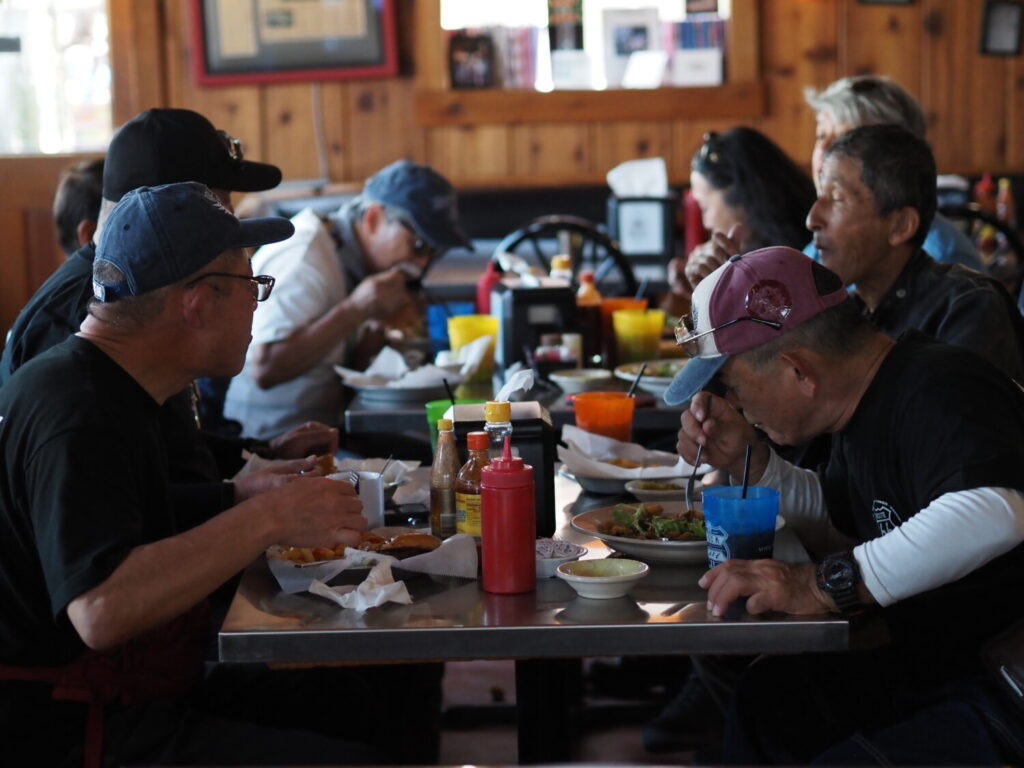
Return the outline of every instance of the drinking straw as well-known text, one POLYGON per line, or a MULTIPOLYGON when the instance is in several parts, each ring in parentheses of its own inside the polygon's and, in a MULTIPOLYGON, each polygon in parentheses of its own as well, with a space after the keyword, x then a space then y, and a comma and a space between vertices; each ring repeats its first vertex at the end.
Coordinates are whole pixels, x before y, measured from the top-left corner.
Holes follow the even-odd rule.
POLYGON ((751 444, 747 444, 745 451, 741 498, 746 500, 749 480, 749 471, 752 448, 751 444))
POLYGON ((649 278, 645 276, 641 281, 638 288, 634 298, 638 300, 643 298, 647 287, 649 278))
POLYGON ((627 392, 627 397, 633 397, 637 386, 646 369, 647 363, 642 363, 638 371, 627 392))
POLYGON ((442 380, 449 399, 452 405, 454 406, 456 405, 456 401, 453 393, 448 382, 447 378, 443 378, 442 380))

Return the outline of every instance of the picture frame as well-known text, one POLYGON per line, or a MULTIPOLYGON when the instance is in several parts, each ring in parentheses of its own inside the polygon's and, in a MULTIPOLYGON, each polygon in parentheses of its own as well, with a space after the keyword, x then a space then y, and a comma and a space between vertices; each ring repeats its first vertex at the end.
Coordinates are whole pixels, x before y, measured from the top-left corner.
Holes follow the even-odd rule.
POLYGON ((458 32, 449 37, 448 58, 450 80, 452 89, 471 89, 490 88, 495 86, 495 66, 494 41, 490 35, 458 32))
POLYGON ((608 88, 621 88, 627 64, 631 55, 638 52, 661 50, 658 9, 655 7, 644 8, 616 9, 604 9, 603 14, 604 74, 608 88))
POLYGON ((394 0, 244 0, 240 2, 223 2, 219 0, 191 0, 193 65, 197 84, 204 86, 223 86, 239 84, 337 79, 357 79, 394 76, 398 71, 394 0))
POLYGON ((1020 54, 1022 25, 1024 27, 1024 3, 1019 0, 986 0, 983 12, 979 50, 981 54, 995 56, 1016 56, 1020 54))
POLYGON ((862 4, 889 5, 908 5, 912 4, 914 0, 857 0, 862 4))

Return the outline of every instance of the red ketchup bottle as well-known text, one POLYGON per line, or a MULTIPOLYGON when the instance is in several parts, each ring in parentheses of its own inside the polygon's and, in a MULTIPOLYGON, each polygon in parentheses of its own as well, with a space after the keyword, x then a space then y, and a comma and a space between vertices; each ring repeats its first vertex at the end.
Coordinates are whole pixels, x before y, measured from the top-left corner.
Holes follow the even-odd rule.
POLYGON ((482 588, 488 592, 503 594, 525 593, 534 590, 536 585, 535 545, 534 474, 533 468, 511 454, 511 437, 507 436, 504 443, 503 456, 494 459, 481 471, 481 526, 482 588))

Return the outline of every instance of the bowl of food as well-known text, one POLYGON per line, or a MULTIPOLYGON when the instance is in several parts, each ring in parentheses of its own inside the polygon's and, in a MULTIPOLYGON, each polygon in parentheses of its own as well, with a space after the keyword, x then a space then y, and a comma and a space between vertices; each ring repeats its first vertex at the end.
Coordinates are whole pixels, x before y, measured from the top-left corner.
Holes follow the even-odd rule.
MULTIPOLYGON (((684 500, 686 485, 688 478, 660 478, 656 480, 633 479, 625 483, 625 490, 643 502, 680 501, 684 500)), ((698 489, 699 484, 695 484, 695 493, 698 489)))
POLYGON ((574 588, 581 597, 596 599, 610 599, 624 597, 635 584, 649 573, 650 567, 645 563, 630 559, 607 558, 592 560, 580 560, 563 563, 556 568, 556 575, 574 588))
POLYGON ((553 578, 558 566, 564 563, 577 560, 587 551, 586 547, 563 540, 547 538, 539 538, 536 542, 536 578, 553 578))
POLYGON ((575 394, 604 387, 611 380, 612 376, 608 370, 597 368, 580 368, 576 369, 568 369, 555 371, 549 374, 549 379, 567 394, 575 394))
MULTIPOLYGON (((646 362, 646 368, 638 383, 638 388, 658 398, 662 398, 674 378, 686 363, 688 358, 678 358, 670 360, 654 360, 646 362)), ((615 376, 622 380, 632 382, 635 378, 644 362, 635 362, 621 365, 615 368, 615 376)))

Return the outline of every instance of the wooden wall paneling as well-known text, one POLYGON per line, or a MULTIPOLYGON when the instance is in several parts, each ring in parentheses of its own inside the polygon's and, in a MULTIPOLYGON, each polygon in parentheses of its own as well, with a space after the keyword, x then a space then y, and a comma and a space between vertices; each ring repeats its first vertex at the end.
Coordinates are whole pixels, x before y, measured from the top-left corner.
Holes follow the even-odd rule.
POLYGON ((31 256, 27 246, 24 210, 11 206, 2 206, 0 210, 0 228, 4 233, 3 268, 4 279, 0 281, 0 348, 9 330, 18 313, 33 291, 29 276, 29 263, 31 256))
POLYGON ((1024 137, 1022 129, 1024 125, 1024 59, 1020 57, 1013 57, 1007 61, 1009 67, 1007 87, 1006 141, 1005 170, 1020 173, 1024 168, 1024 137))
POLYGON ((756 121, 754 125, 768 135, 796 160, 809 168, 815 130, 814 117, 802 94, 806 86, 823 88, 839 76, 837 61, 839 48, 837 6, 834 2, 806 2, 802 0, 778 0, 761 5, 761 34, 764 78, 768 89, 769 110, 767 116, 756 121))
POLYGON ((351 140, 351 113, 349 105, 350 93, 350 84, 334 82, 325 82, 321 84, 320 102, 320 115, 312 114, 311 119, 320 121, 322 128, 326 150, 328 167, 327 172, 330 179, 334 181, 355 178, 352 168, 353 156, 353 146, 351 140))
POLYGON ((112 77, 112 121, 114 126, 118 126, 145 109, 167 105, 167 99, 164 44, 166 29, 162 0, 108 0, 108 11, 110 50, 112 77))
MULTIPOLYGON (((269 154, 269 138, 266 132, 267 125, 263 109, 263 89, 287 88, 289 86, 264 86, 254 85, 219 87, 199 87, 196 83, 191 60, 192 40, 190 34, 190 22, 187 3, 180 0, 163 0, 167 23, 167 58, 166 69, 168 102, 163 106, 191 109, 204 115, 217 127, 242 140, 244 151, 249 159, 266 161, 269 154)), ((297 173, 290 168, 282 167, 285 178, 296 177, 297 173)))
POLYGON ((427 135, 427 162, 455 185, 508 186, 518 181, 512 176, 510 140, 510 129, 505 126, 456 126, 448 128, 432 128, 427 135))
POLYGON ((320 118, 314 114, 314 94, 317 84, 307 83, 287 83, 264 87, 264 115, 266 135, 269 139, 265 144, 264 160, 281 167, 285 181, 320 179, 322 175, 318 159, 314 121, 320 118))
POLYGON ((413 107, 413 84, 406 78, 355 82, 349 85, 344 109, 350 145, 348 175, 340 178, 362 180, 396 159, 406 158, 420 163, 427 162, 426 129, 416 124, 413 107))
POLYGON ((591 127, 585 124, 577 125, 553 124, 530 124, 515 126, 511 128, 513 160, 513 172, 516 177, 527 179, 545 177, 576 178, 593 175, 591 127))
POLYGON ((663 157, 668 167, 674 167, 674 159, 672 153, 672 138, 671 123, 666 121, 649 122, 621 122, 596 125, 593 129, 594 142, 593 157, 594 171, 602 176, 615 166, 625 161, 643 158, 663 157))
POLYGON ((435 90, 447 88, 449 84, 447 68, 447 52, 445 38, 440 25, 440 0, 417 0, 415 7, 414 31, 415 37, 415 81, 417 90, 435 90))
POLYGON ((965 171, 976 173, 985 171, 1000 172, 1006 169, 1006 154, 1009 107, 1008 102, 1011 68, 1007 57, 982 55, 977 52, 983 10, 981 2, 957 4, 964 33, 957 36, 956 65, 967 70, 966 90, 957 94, 952 109, 963 113, 970 119, 967 142, 970 147, 970 156, 965 171))
POLYGON ((25 226, 27 253, 31 254, 27 268, 30 294, 34 292, 64 260, 65 256, 58 243, 51 206, 31 208, 25 211, 25 226))
POLYGON ((726 53, 726 78, 728 82, 742 82, 760 79, 761 65, 760 6, 758 0, 732 0, 732 15, 729 22, 729 36, 726 53))
POLYGON ((868 74, 883 75, 892 78, 916 97, 921 94, 921 57, 916 53, 921 50, 922 27, 922 14, 919 5, 864 4, 853 0, 842 0, 840 29, 843 41, 840 69, 843 74, 852 75, 868 74))
POLYGON ((921 47, 921 86, 920 101, 928 122, 928 139, 933 149, 939 172, 953 172, 966 169, 970 164, 969 131, 970 114, 964 107, 970 86, 969 69, 963 65, 965 57, 970 55, 960 43, 965 4, 958 0, 923 0, 921 9, 923 33, 921 47))

